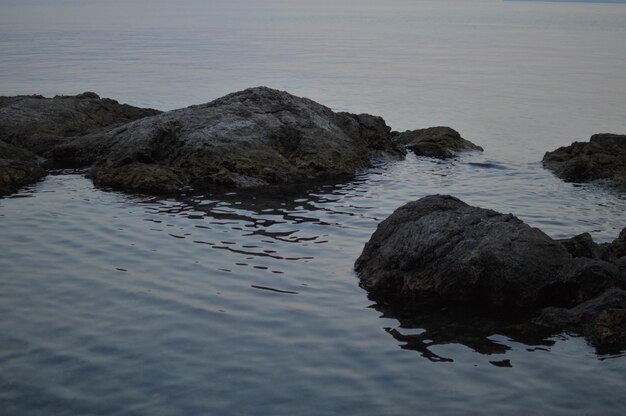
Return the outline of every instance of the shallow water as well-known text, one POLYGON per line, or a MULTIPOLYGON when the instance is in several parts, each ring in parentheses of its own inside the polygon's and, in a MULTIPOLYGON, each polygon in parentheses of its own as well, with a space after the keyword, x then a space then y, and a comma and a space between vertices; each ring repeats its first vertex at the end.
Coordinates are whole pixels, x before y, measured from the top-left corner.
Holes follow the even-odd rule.
POLYGON ((401 162, 381 162, 347 182, 277 191, 193 194, 173 200, 99 190, 79 174, 54 175, 10 198, 0 200, 0 414, 141 414, 145 415, 210 414, 224 415, 339 414, 403 415, 424 412, 439 414, 623 414, 626 409, 624 356, 598 356, 582 338, 564 334, 530 338, 496 322, 488 329, 449 313, 411 318, 368 299, 351 267, 379 222, 404 203, 432 193, 452 194, 471 204, 512 213, 558 239, 589 231, 597 242, 611 241, 625 225, 626 195, 594 185, 565 184, 539 165, 543 152, 602 131, 626 131, 626 9, 625 5, 533 2, 394 0, 387 2, 337 0, 312 3, 289 1, 162 1, 58 2, 0 0, 0 94, 71 94, 89 90, 133 104, 168 109, 206 101, 242 88, 263 84, 314 99, 335 109, 380 114, 397 130, 447 123, 487 150, 448 162, 409 156, 401 162))
POLYGON ((623 357, 597 356, 583 339, 564 335, 543 339, 520 339, 507 333, 473 331, 466 326, 442 336, 439 320, 411 323, 368 301, 351 267, 378 222, 403 203, 438 190, 453 193, 470 202, 506 211, 514 207, 522 218, 559 238, 592 229, 598 241, 611 240, 621 225, 625 197, 590 186, 578 187, 560 182, 537 165, 495 166, 479 154, 457 162, 437 162, 410 156, 403 162, 382 163, 347 183, 292 190, 278 194, 240 193, 193 195, 176 200, 127 195, 95 189, 82 175, 56 175, 12 198, 0 200, 2 235, 0 309, 0 369, 0 401, 5 414, 293 414, 406 414, 410 409, 448 414, 485 412, 569 414, 573 410, 589 413, 620 414, 626 405, 623 357), (503 199, 495 181, 483 180, 491 175, 509 178, 503 186, 514 187, 518 192, 503 199), (426 331, 433 333, 433 340, 416 343, 405 337, 426 331), (537 202, 524 204, 531 194, 537 202))

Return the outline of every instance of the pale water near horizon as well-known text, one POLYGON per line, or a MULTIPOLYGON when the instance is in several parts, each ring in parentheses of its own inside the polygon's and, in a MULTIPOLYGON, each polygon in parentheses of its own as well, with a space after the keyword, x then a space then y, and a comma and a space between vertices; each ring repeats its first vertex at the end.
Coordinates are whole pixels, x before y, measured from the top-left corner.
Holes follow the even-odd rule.
POLYGON ((626 194, 593 185, 566 184, 541 167, 543 152, 599 132, 626 133, 626 5, 613 4, 476 1, 347 1, 160 1, 0 1, 0 94, 74 94, 89 90, 124 102, 166 110, 207 101, 250 86, 265 85, 308 97, 337 110, 381 114, 395 130, 449 124, 486 151, 445 162, 409 156, 403 162, 380 162, 351 181, 272 192, 205 193, 168 200, 99 190, 80 174, 53 175, 13 197, 0 199, 0 415, 179 414, 249 415, 336 414, 401 415, 425 412, 436 414, 623 414, 626 410, 625 356, 599 356, 582 338, 564 334, 530 340, 502 326, 483 334, 464 321, 460 327, 442 318, 409 320, 367 298, 351 267, 377 224, 404 203, 432 193, 453 194, 472 204, 512 213, 557 239, 589 231, 597 242, 611 241, 626 224, 626 194))

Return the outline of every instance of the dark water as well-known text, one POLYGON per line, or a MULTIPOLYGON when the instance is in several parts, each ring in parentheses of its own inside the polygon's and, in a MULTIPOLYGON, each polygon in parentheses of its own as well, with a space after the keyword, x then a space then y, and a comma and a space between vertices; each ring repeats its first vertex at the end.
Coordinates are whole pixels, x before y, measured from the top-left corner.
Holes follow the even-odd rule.
POLYGON ((14 198, 0 199, 1 244, 0 261, 0 407, 3 414, 313 414, 405 414, 430 411, 439 414, 495 413, 518 414, 621 414, 626 407, 624 357, 599 356, 580 338, 562 334, 546 338, 522 336, 497 324, 476 330, 471 319, 459 319, 451 313, 407 317, 367 299, 351 267, 378 222, 400 204, 437 190, 455 194, 470 202, 506 211, 514 206, 523 219, 559 237, 590 229, 599 241, 611 240, 623 223, 624 197, 592 186, 578 187, 562 183, 535 164, 514 166, 497 164, 475 154, 459 162, 438 162, 410 157, 404 162, 384 163, 346 183, 270 193, 241 193, 194 195, 171 201, 97 190, 81 175, 52 176, 14 198))
POLYGON ((348 182, 280 191, 195 195, 170 200, 100 191, 80 175, 55 175, 11 198, 0 199, 0 415, 170 415, 189 414, 232 415, 581 414, 623 415, 626 411, 625 356, 597 356, 583 339, 569 334, 535 334, 507 323, 479 320, 455 310, 410 315, 368 299, 351 267, 377 224, 401 204, 431 193, 453 194, 471 204, 513 213, 557 239, 589 231, 598 242, 611 241, 626 224, 626 195, 596 186, 565 184, 539 166, 543 152, 599 132, 626 132, 626 6, 616 4, 517 2, 490 0, 291 1, 287 0, 82 1, 0 0, 0 94, 72 94, 89 90, 136 105, 170 109, 207 101, 248 86, 265 85, 314 99, 337 110, 380 114, 395 130, 449 124, 486 150, 449 163, 415 158, 379 165, 348 182))

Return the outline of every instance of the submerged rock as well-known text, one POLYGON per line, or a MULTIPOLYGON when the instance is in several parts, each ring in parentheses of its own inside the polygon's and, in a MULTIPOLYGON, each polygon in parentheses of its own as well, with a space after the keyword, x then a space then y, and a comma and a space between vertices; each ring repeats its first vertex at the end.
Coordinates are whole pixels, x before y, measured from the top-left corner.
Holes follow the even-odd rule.
POLYGON ((245 188, 274 184, 296 183, 353 174, 356 170, 368 167, 373 156, 402 156, 405 152, 392 143, 390 129, 382 118, 364 114, 337 113, 311 100, 264 87, 257 87, 231 94, 206 104, 193 106, 146 118, 77 139, 56 149, 54 156, 57 160, 74 160, 84 165, 93 164, 90 175, 96 184, 133 191, 172 192, 185 186, 202 187, 221 185, 245 188))
POLYGON ((461 137, 457 131, 449 127, 432 127, 428 128, 402 132, 393 137, 394 142, 400 144, 413 151, 416 155, 436 158, 445 159, 457 156, 459 152, 472 151, 483 151, 483 148, 461 137))
POLYGON ((75 96, 57 96, 53 98, 45 98, 39 95, 27 96, 0 97, 0 139, 4 141, 29 150, 40 155, 44 155, 55 146, 70 137, 83 135, 111 125, 123 123, 160 113, 160 111, 135 107, 125 104, 121 104, 114 100, 100 97, 92 92, 86 92, 75 96))
POLYGON ((41 160, 34 154, 28 151, 6 143, 0 140, 0 196, 8 195, 16 191, 21 187, 37 181, 45 175, 45 171, 40 165, 41 160))
MULTIPOLYGON (((620 238, 610 245, 598 246, 586 234, 565 240, 554 240, 538 229, 531 227, 512 215, 470 206, 452 196, 432 195, 402 206, 380 224, 354 265, 362 285, 376 299, 393 304, 447 306, 465 304, 512 313, 517 312, 528 314, 547 306, 570 307, 589 301, 612 287, 626 287, 626 257, 620 255, 622 247, 620 238), (616 261, 604 261, 616 257, 620 256, 616 261)), ((607 325, 614 321, 621 325, 617 315, 612 315, 603 321, 607 325)))
POLYGON ((555 175, 568 182, 579 182, 602 181, 613 187, 620 189, 626 189, 626 135, 608 134, 594 134, 588 142, 575 142, 569 146, 562 147, 545 154, 543 158, 543 166, 553 171, 555 175))
POLYGON ((559 330, 567 329, 582 331, 585 336, 599 351, 604 353, 617 352, 626 348, 626 291, 618 288, 613 288, 595 298, 569 309, 552 307, 544 309, 534 323, 559 330))

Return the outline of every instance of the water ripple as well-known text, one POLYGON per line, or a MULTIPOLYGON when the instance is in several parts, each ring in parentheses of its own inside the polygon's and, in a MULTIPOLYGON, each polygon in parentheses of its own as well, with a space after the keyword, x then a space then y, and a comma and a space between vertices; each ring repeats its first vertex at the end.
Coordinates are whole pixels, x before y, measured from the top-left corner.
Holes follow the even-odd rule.
POLYGON ((222 414, 238 402, 255 403, 259 410, 247 414, 275 413, 279 402, 298 409, 294 396, 311 406, 321 400, 334 400, 362 413, 374 413, 399 403, 419 405, 433 398, 454 400, 458 407, 431 407, 439 413, 453 413, 484 402, 494 408, 519 409, 529 405, 563 413, 563 401, 585 407, 591 393, 602 410, 624 407, 623 354, 597 357, 581 337, 530 334, 513 325, 450 310, 406 314, 385 304, 371 303, 359 285, 351 266, 379 222, 404 203, 432 193, 451 193, 473 204, 515 214, 557 238, 588 231, 600 242, 613 240, 624 225, 626 195, 589 185, 579 186, 563 183, 536 163, 499 163, 479 154, 444 162, 408 156, 403 162, 380 163, 347 182, 317 186, 295 187, 277 193, 266 190, 190 195, 174 200, 99 191, 80 174, 56 175, 24 191, 30 198, 0 198, 2 228, 0 260, 0 329, 4 335, 0 340, 0 402, 9 414, 39 412, 58 414, 173 414, 186 411, 222 414))

